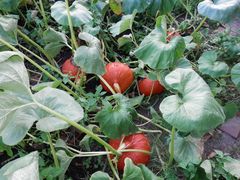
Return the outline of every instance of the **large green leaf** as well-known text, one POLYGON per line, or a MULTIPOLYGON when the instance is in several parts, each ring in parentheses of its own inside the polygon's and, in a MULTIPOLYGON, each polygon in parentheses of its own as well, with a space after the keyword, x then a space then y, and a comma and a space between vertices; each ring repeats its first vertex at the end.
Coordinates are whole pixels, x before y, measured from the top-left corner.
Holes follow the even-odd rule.
MULTIPOLYGON (((70 15, 72 19, 72 22, 74 27, 78 27, 84 24, 88 24, 92 22, 92 15, 90 11, 79 2, 78 1, 74 1, 70 7, 70 15)), ((65 2, 59 1, 58 1, 52 5, 51 8, 51 15, 59 24, 64 26, 68 26, 68 18, 67 13, 66 6, 65 2)))
POLYGON ((126 158, 124 161, 125 165, 124 169, 123 180, 144 180, 144 178, 142 172, 140 168, 133 164, 132 160, 130 158, 126 158))
POLYGON ((239 88, 240 88, 240 63, 237 63, 231 70, 231 78, 235 85, 239 88))
POLYGON ((198 61, 199 65, 199 71, 204 74, 210 75, 211 77, 216 78, 224 75, 227 74, 229 68, 227 64, 223 62, 217 61, 217 52, 215 51, 205 51, 201 56, 198 61))
POLYGON ((240 160, 234 159, 230 157, 229 157, 225 160, 224 164, 223 169, 224 167, 224 170, 231 174, 233 176, 237 178, 238 180, 240 177, 240 160))
POLYGON ((122 3, 123 3, 122 7, 123 5, 123 10, 125 14, 132 14, 134 11, 135 10, 140 13, 145 11, 146 8, 150 5, 151 1, 152 0, 123 0, 122 3))
MULTIPOLYGON (((17 30, 18 16, 12 15, 3 15, 5 16, 0 15, 0 39, 2 39, 13 45, 16 45, 17 43, 17 30)), ((0 6, 1 8, 1 4, 0 6)))
POLYGON ((176 2, 176 0, 151 0, 151 3, 148 8, 147 12, 153 16, 155 16, 158 11, 160 15, 163 15, 168 13, 171 12, 176 2))
POLYGON ((160 105, 160 110, 162 113, 164 118, 167 122, 181 131, 186 132, 190 132, 196 135, 201 135, 211 129, 216 127, 220 124, 224 122, 225 116, 223 109, 213 97, 211 91, 209 87, 203 79, 194 71, 190 69, 185 69, 177 68, 165 77, 166 84, 177 94, 168 97, 163 100, 160 105))
POLYGON ((91 73, 101 75, 105 73, 105 69, 104 62, 102 55, 101 47, 99 39, 98 39, 90 34, 86 33, 87 32, 83 32, 79 34, 79 39, 83 40, 89 45, 87 46, 80 46, 76 51, 74 55, 74 61, 76 65, 80 66, 83 70, 83 71, 87 73, 91 73))
POLYGON ((44 40, 46 44, 44 48, 47 53, 49 56, 54 58, 55 56, 59 54, 62 47, 66 46, 71 47, 68 44, 67 40, 66 35, 51 28, 50 28, 43 32, 43 40, 44 40))
POLYGON ((144 180, 163 180, 163 178, 158 177, 149 169, 144 165, 142 164, 138 166, 140 167, 140 168, 144 177, 144 180))
POLYGON ((141 60, 150 67, 154 69, 167 69, 174 66, 175 62, 180 58, 182 57, 185 49, 185 45, 184 40, 183 38, 179 36, 172 39, 169 43, 163 42, 160 38, 156 38, 157 36, 161 37, 161 32, 157 33, 156 34, 156 30, 152 35, 146 37, 134 53, 137 58, 141 60))
POLYGON ((118 22, 117 23, 112 25, 109 29, 112 34, 114 37, 118 35, 127 30, 132 28, 133 21, 136 14, 137 13, 134 13, 130 15, 126 15, 122 16, 122 19, 118 22))
POLYGON ((196 139, 191 137, 192 136, 184 137, 176 136, 174 144, 174 159, 178 162, 180 167, 186 168, 189 163, 195 164, 199 164, 200 163, 202 159, 203 149, 203 144, 200 139, 196 139))
POLYGON ((34 105, 29 88, 29 83, 28 74, 23 62, 23 59, 18 53, 9 51, 0 52, 0 89, 4 91, 0 91, 0 134, 5 144, 12 145, 16 144, 22 140, 36 119, 34 116, 34 111, 30 108, 34 105))
POLYGON ((108 99, 110 100, 114 99, 115 100, 115 104, 114 106, 109 103, 107 103, 103 109, 96 114, 96 120, 100 123, 100 127, 104 134, 108 136, 110 138, 119 138, 123 135, 128 135, 136 132, 138 129, 134 123, 133 122, 134 116, 135 118, 136 113, 135 109, 131 106, 129 100, 121 94, 117 94, 112 96, 108 99))
POLYGON ((99 171, 98 171, 93 174, 92 175, 90 178, 90 180, 111 180, 112 179, 107 173, 99 171))
POLYGON ((3 180, 39 180, 39 173, 38 156, 38 152, 35 151, 25 156, 12 161, 8 163, 0 169, 0 179, 3 180))
POLYGON ((6 12, 10 12, 17 9, 18 5, 20 4, 21 0, 0 0, 0 10, 6 12))
POLYGON ((199 3, 198 8, 198 13, 209 18, 213 20, 227 22, 230 20, 234 19, 234 17, 239 16, 240 12, 240 1, 238 0, 204 0, 204 1, 199 3))
MULTIPOLYGON (((70 96, 67 92, 60 90, 48 87, 47 87, 35 94, 34 95, 35 100, 43 105, 44 105, 53 110, 63 115, 69 119, 73 121, 78 122, 83 118, 83 110, 81 106, 75 101, 73 97, 70 96)), ((63 129, 68 128, 70 125, 65 122, 60 120, 51 114, 43 110, 39 109, 38 108, 37 113, 39 118, 37 123, 36 125, 37 129, 42 130, 40 131, 50 132, 63 129)))

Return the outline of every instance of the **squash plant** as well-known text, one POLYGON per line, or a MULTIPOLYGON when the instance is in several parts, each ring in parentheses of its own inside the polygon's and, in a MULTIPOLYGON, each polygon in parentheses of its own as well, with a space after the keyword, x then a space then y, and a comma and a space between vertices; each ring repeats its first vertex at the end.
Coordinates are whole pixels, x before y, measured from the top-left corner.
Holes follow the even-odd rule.
MULTIPOLYGON (((73 159, 79 157, 85 157, 106 156, 109 166, 109 173, 98 171, 91 175, 90 179, 146 179, 162 179, 164 172, 157 176, 147 166, 153 152, 153 144, 145 133, 157 133, 168 138, 169 159, 161 164, 168 169, 173 165, 174 160, 183 169, 192 164, 204 166, 202 162, 203 145, 201 141, 201 137, 224 122, 228 113, 213 93, 213 87, 208 83, 211 79, 220 84, 219 80, 229 76, 236 89, 240 89, 240 66, 238 61, 233 63, 223 62, 216 48, 206 48, 201 44, 199 31, 208 18, 220 21, 226 21, 238 15, 240 6, 238 2, 233 0, 225 7, 225 1, 203 1, 198 6, 199 13, 205 16, 196 28, 190 25, 191 32, 180 32, 177 20, 170 14, 178 1, 172 0, 112 0, 108 1, 102 0, 85 1, 81 0, 71 2, 67 0, 52 3, 41 0, 36 0, 24 2, 19 0, 3 1, 0 4, 1 13, 0 18, 0 140, 6 147, 14 147, 23 143, 27 136, 49 146, 54 167, 61 172, 56 175, 60 179, 66 179, 65 174, 73 159), (31 31, 35 32, 32 24, 28 24, 25 13, 26 8, 36 8, 42 20, 40 24, 41 30, 38 39, 30 39, 31 31), (157 111, 151 110, 153 118, 146 117, 135 107, 142 105, 145 99, 141 94, 149 96, 146 105, 152 97, 161 100, 157 111), (61 139, 62 132, 68 131, 70 127, 84 134, 80 140, 80 148, 68 143, 61 139), (37 69, 47 80, 32 87, 31 76, 27 73, 37 69), (96 95, 88 88, 88 84, 94 79, 98 86, 96 95), (97 151, 88 144, 92 139, 101 147, 97 151), (68 58, 61 58, 65 61, 61 64, 58 60, 66 50, 70 54, 68 58), (152 130, 145 124, 151 124, 159 130, 152 130), (46 135, 46 141, 42 140, 38 133, 46 135), (87 80, 78 83, 79 77, 87 80), (147 121, 139 125, 139 119, 147 121), (101 92, 101 86, 108 93, 101 92), (88 151, 84 151, 84 145, 87 146, 88 151), (175 29, 171 27, 176 23, 175 29)), ((46 178, 39 171, 39 156, 42 152, 34 151, 8 163, 0 169, 0 179, 33 179, 46 178)), ((184 11, 190 14, 191 20, 194 16, 185 4, 181 1, 184 11)), ((225 167, 231 175, 240 178, 234 172, 225 167)), ((233 163, 239 164, 237 160, 233 163)))

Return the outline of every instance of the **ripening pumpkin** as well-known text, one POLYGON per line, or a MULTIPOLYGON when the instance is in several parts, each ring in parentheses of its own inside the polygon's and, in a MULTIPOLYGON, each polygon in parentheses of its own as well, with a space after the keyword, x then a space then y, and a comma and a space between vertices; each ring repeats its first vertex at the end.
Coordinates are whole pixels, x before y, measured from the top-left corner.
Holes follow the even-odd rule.
POLYGON ((140 93, 145 95, 146 96, 154 95, 156 94, 160 94, 164 91, 164 87, 160 84, 158 80, 151 80, 147 78, 143 78, 145 79, 142 79, 138 81, 138 85, 140 93))
MULTIPOLYGON (((139 134, 134 134, 124 137, 124 139, 111 139, 110 138, 109 143, 113 148, 117 150, 120 148, 122 149, 120 150, 125 150, 129 149, 134 150, 134 149, 139 150, 144 150, 150 153, 151 149, 150 143, 147 137, 142 133, 137 133, 139 134)), ((141 152, 124 152, 120 155, 122 156, 119 156, 117 166, 119 171, 123 171, 125 163, 124 165, 124 162, 125 158, 130 158, 133 162, 135 165, 142 164, 146 164, 149 162, 150 158, 150 154, 148 154, 141 152)), ((113 159, 115 157, 112 155, 109 157, 113 159)))
POLYGON ((71 78, 71 80, 75 80, 77 75, 79 74, 78 78, 79 80, 81 72, 79 68, 72 63, 72 58, 67 59, 63 64, 62 67, 62 69, 61 69, 63 74, 68 74, 71 78))
MULTIPOLYGON (((118 62, 111 62, 113 63, 108 63, 105 68, 106 72, 103 76, 102 76, 107 83, 112 87, 114 91, 118 93, 122 93, 126 91, 131 85, 134 79, 134 75, 132 71, 128 66, 128 65, 118 62)), ((103 83, 105 82, 100 81, 101 84, 104 90, 108 92, 111 92, 108 87, 103 83)))

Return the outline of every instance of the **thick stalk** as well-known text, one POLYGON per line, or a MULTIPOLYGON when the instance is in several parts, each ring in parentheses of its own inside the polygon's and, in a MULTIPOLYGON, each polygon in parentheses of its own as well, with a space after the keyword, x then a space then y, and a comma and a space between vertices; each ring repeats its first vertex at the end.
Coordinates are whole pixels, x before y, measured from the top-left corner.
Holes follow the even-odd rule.
POLYGON ((198 27, 193 31, 191 35, 192 35, 200 30, 200 29, 203 25, 207 19, 207 17, 205 17, 200 23, 198 27))
POLYGON ((39 65, 33 60, 21 52, 13 46, 4 40, 2 39, 0 39, 0 42, 5 45, 9 48, 13 50, 14 51, 21 53, 24 58, 33 65, 37 68, 52 80, 58 82, 60 82, 60 86, 64 89, 69 93, 73 95, 76 98, 78 98, 78 95, 65 85, 62 83, 56 78, 43 68, 39 65))
POLYGON ((174 158, 174 145, 175 133, 175 129, 176 128, 172 127, 171 137, 170 148, 170 156, 168 164, 168 166, 171 166, 174 158))
POLYGON ((40 9, 41 11, 40 12, 43 17, 45 28, 48 29, 48 23, 46 15, 43 4, 42 0, 39 0, 40 5, 40 9))
POLYGON ((17 28, 17 32, 22 38, 22 39, 31 45, 37 48, 41 53, 45 55, 49 62, 54 66, 56 66, 56 62, 47 54, 43 48, 32 40, 26 35, 18 29, 17 28))
POLYGON ((51 114, 65 122, 74 127, 80 131, 86 134, 95 140, 106 148, 114 154, 118 156, 121 155, 121 154, 110 145, 100 138, 95 134, 89 130, 77 123, 73 121, 72 121, 63 115, 43 105, 37 102, 35 102, 40 108, 51 114))
POLYGON ((47 135, 50 147, 52 156, 53 156, 54 163, 56 167, 60 167, 58 159, 56 153, 52 140, 51 135, 50 133, 47 133, 47 135))
POLYGON ((76 48, 77 50, 78 46, 77 42, 74 31, 71 17, 70 12, 69 4, 68 0, 65 0, 67 13, 68 18, 68 22, 70 30, 71 36, 71 40, 75 50, 76 48))
MULTIPOLYGON (((63 77, 64 77, 64 75, 57 67, 53 66, 48 62, 46 61, 42 58, 30 50, 20 44, 18 44, 18 46, 32 55, 45 64, 54 71, 63 77)), ((76 90, 78 90, 78 88, 76 84, 69 79, 68 83, 76 90)))

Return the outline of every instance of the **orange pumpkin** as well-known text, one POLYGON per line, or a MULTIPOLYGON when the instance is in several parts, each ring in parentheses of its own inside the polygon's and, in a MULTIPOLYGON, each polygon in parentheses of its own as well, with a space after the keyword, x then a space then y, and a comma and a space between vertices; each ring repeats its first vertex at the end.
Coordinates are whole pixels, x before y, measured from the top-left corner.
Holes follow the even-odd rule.
POLYGON ((156 94, 160 94, 164 91, 164 87, 159 83, 160 82, 156 80, 154 81, 147 78, 141 80, 139 80, 138 83, 140 93, 146 95, 144 96, 148 96, 156 94))

